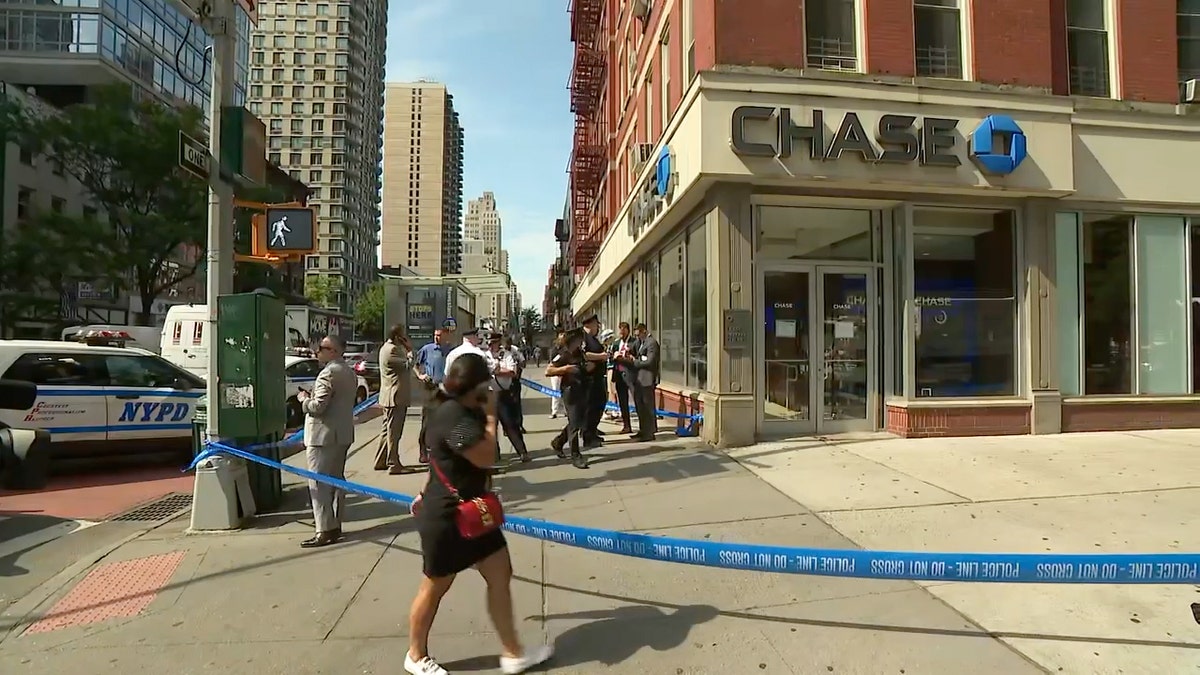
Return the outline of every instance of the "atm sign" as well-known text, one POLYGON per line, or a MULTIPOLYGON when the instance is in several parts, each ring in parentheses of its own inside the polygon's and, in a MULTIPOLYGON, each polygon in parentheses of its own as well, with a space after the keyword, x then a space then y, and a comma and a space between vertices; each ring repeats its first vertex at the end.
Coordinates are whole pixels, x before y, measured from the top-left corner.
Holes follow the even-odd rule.
POLYGON ((186 403, 164 402, 126 402, 118 422, 179 422, 188 418, 190 411, 190 405, 186 403))

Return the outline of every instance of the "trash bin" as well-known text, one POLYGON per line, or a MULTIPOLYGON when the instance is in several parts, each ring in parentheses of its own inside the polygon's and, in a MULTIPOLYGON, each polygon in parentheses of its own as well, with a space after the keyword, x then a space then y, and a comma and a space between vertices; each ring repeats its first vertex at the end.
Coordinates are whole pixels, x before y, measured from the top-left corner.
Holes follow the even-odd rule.
MULTIPOLYGON (((251 491, 258 511, 265 512, 278 509, 282 502, 282 471, 253 461, 246 461, 251 491)), ((264 437, 234 439, 233 446, 240 448, 253 448, 253 454, 277 462, 281 462, 280 434, 264 437)))
POLYGON ((44 488, 48 482, 51 450, 51 433, 42 429, 19 429, 5 428, 0 430, 0 486, 8 489, 23 490, 36 490, 44 488))

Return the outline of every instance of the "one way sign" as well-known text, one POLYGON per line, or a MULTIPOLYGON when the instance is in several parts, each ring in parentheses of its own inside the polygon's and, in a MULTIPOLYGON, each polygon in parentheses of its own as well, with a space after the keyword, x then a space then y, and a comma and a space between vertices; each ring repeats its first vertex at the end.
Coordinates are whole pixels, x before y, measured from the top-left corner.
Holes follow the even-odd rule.
POLYGON ((179 166, 201 179, 207 181, 210 177, 211 157, 205 144, 180 131, 179 158, 179 166))

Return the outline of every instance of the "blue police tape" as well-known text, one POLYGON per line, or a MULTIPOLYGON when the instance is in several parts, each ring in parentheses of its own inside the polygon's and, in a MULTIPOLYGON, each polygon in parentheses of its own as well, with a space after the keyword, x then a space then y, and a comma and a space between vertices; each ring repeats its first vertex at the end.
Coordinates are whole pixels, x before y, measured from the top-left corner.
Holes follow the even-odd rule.
MULTIPOLYGON (((690 437, 698 435, 697 424, 702 423, 703 419, 702 413, 690 414, 661 410, 656 410, 656 414, 661 417, 684 420, 687 424, 676 429, 676 435, 682 437, 690 437)), ((559 390, 553 389, 532 380, 521 378, 521 384, 547 396, 560 399, 562 395, 559 390)), ((610 401, 606 403, 605 409, 609 411, 619 411, 619 405, 610 401)))
MULTIPOLYGON (((278 441, 251 445, 241 450, 251 453, 278 447, 284 447, 302 444, 304 437, 304 429, 300 429, 278 441)), ((355 406, 353 413, 355 417, 378 403, 378 394, 374 394, 355 406)), ((205 451, 198 454, 183 471, 192 471, 199 462, 216 453, 205 451)), ((213 444, 209 441, 206 446, 213 444)))
MULTIPOLYGON (((1200 584, 1200 553, 1147 554, 1051 554, 870 551, 773 546, 691 540, 574 526, 507 515, 504 529, 515 534, 589 550, 651 560, 736 570, 850 578, 957 582, 1058 583, 1085 584, 1200 584)), ((413 502, 412 496, 335 478, 271 460, 249 452, 213 442, 201 457, 225 453, 352 492, 406 505, 413 502)))

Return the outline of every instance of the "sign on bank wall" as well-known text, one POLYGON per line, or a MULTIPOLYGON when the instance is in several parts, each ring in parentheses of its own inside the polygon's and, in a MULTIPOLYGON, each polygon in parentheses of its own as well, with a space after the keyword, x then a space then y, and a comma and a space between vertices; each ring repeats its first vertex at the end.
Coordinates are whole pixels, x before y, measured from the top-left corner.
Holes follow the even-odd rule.
POLYGON ((651 225, 654 221, 672 201, 678 181, 678 174, 676 170, 674 153, 670 145, 663 145, 655 161, 655 170, 637 185, 627 218, 627 228, 632 239, 636 240, 645 229, 651 225))
MULTIPOLYGON (((921 166, 955 168, 962 165, 959 132, 960 119, 900 114, 882 114, 869 134, 858 113, 851 111, 844 112, 835 127, 827 126, 825 110, 813 108, 806 121, 796 119, 789 107, 741 106, 732 112, 730 146, 738 156, 786 159, 803 150, 811 160, 836 161, 852 155, 872 164, 916 164, 921 166)), ((1013 173, 1028 156, 1027 135, 1013 118, 1002 114, 992 114, 983 119, 968 136, 967 157, 984 173, 1001 176, 1013 173)))

